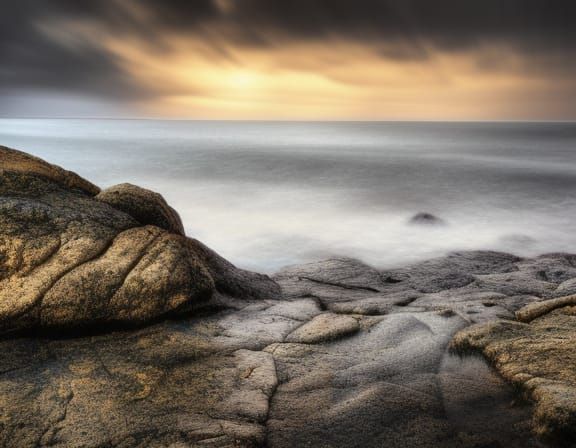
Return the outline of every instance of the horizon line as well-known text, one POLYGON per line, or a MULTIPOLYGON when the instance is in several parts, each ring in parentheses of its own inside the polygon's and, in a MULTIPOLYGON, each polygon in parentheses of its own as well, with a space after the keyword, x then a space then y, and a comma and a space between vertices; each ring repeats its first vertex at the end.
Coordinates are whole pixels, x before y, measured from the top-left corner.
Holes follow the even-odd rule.
POLYGON ((62 116, 53 117, 49 116, 29 116, 23 117, 13 116, 0 116, 0 120, 99 120, 122 121, 185 121, 208 122, 247 122, 291 123, 555 123, 576 124, 576 119, 567 119, 563 120, 559 119, 487 119, 483 120, 477 119, 320 119, 243 119, 225 118, 221 119, 207 118, 182 118, 160 117, 88 117, 62 116))

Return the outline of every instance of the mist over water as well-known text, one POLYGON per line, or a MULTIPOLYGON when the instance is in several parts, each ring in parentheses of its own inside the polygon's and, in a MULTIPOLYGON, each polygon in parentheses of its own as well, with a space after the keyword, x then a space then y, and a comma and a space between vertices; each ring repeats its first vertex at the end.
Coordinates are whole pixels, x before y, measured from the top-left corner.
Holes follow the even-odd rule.
POLYGON ((379 267, 397 266, 458 250, 483 249, 501 250, 527 256, 554 251, 576 252, 576 123, 529 123, 221 122, 146 120, 82 120, 0 119, 0 144, 29 152, 76 172, 103 187, 127 181, 160 192, 181 214, 188 234, 199 239, 241 267, 272 272, 285 265, 340 255, 352 256, 379 267), (447 226, 429 227, 407 225, 408 219, 418 212, 431 212, 447 222, 447 226))

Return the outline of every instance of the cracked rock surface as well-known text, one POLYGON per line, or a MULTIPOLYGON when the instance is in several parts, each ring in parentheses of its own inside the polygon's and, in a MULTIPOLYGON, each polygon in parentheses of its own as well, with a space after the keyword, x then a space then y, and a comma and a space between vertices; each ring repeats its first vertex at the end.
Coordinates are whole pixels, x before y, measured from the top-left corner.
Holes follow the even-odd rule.
MULTIPOLYGON (((480 357, 456 357, 447 350, 457 331, 477 331, 473 324, 514 329, 500 332, 499 341, 508 345, 507 335, 528 339, 555 325, 554 335, 568 342, 572 315, 557 307, 541 315, 540 302, 562 296, 576 277, 576 257, 559 253, 528 260, 496 252, 463 252, 398 269, 380 270, 353 259, 340 258, 284 268, 272 278, 238 269, 197 240, 185 237, 175 228, 136 217, 136 213, 95 198, 99 190, 74 175, 4 147, 0 150, 0 333, 0 447, 270 447, 543 447, 532 435, 532 408, 521 401, 480 357), (528 305, 534 319, 529 323, 516 323, 514 314, 528 305)), ((519 343, 512 348, 519 351, 514 366, 531 362, 519 343)), ((550 379, 571 388, 568 369, 550 379)), ((151 200, 143 208, 150 216, 151 200)))
POLYGON ((576 296, 569 296, 529 305, 518 311, 517 316, 525 322, 497 321, 468 328, 457 334, 452 344, 455 350, 465 354, 474 351, 482 353, 495 367, 500 374, 528 396, 535 404, 532 427, 541 438, 566 446, 574 446, 576 437, 576 296))

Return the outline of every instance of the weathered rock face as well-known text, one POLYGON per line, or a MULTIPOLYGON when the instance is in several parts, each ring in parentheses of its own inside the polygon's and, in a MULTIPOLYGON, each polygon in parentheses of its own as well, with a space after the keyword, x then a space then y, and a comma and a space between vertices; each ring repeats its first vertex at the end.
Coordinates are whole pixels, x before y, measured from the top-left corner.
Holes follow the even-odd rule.
MULTIPOLYGON (((485 307, 486 296, 468 295, 462 301, 457 294, 422 293, 412 287, 424 281, 419 267, 384 273, 353 260, 340 259, 285 269, 277 278, 288 296, 275 299, 235 298, 216 292, 201 315, 163 321, 141 329, 70 338, 13 338, 0 340, 0 447, 105 447, 252 447, 291 448, 297 446, 342 447, 443 447, 476 448, 482 446, 527 448, 541 446, 529 436, 529 408, 511 405, 513 393, 479 360, 461 361, 445 353, 453 333, 468 325, 470 318, 491 319, 493 308, 516 307, 520 299, 496 294, 490 299, 500 305, 485 307), (423 303, 414 306, 405 299, 410 293, 423 303), (467 314, 483 307, 486 313, 467 314), (362 288, 360 278, 369 286, 362 288)), ((489 259, 484 253, 475 256, 483 259, 483 272, 490 272, 489 259)), ((458 257, 434 263, 460 265, 458 257)), ((462 253, 463 263, 471 263, 475 255, 462 253)), ((501 268, 496 255, 492 256, 494 270, 501 268)))
MULTIPOLYGON (((16 151, 2 148, 0 152, 2 167, 0 178, 0 332, 49 328, 64 329, 110 325, 136 325, 173 312, 185 312, 209 299, 215 291, 215 277, 219 285, 235 284, 240 277, 243 281, 243 290, 254 296, 278 292, 278 286, 267 277, 238 270, 231 263, 215 262, 217 255, 206 256, 210 249, 199 249, 198 243, 175 232, 152 225, 142 225, 130 215, 92 196, 99 190, 78 176, 16 151)), ((130 212, 138 217, 142 215, 159 216, 165 211, 165 203, 143 200, 143 209, 138 213, 137 193, 133 193, 130 212)), ((238 288, 230 287, 225 292, 234 294, 238 288)))
POLYGON ((274 278, 281 284, 286 295, 294 300, 315 300, 321 313, 287 335, 283 342, 268 346, 265 351, 272 354, 276 362, 279 384, 272 398, 268 424, 268 447, 306 446, 361 447, 397 446, 402 447, 419 447, 542 446, 529 435, 529 408, 509 405, 515 400, 512 394, 479 359, 460 360, 447 354, 447 347, 454 334, 471 323, 513 318, 518 308, 541 299, 530 295, 518 295, 509 285, 517 282, 490 283, 491 287, 483 287, 487 278, 513 272, 527 290, 541 286, 526 280, 540 278, 530 270, 536 264, 510 255, 494 252, 463 252, 394 270, 380 271, 355 260, 340 258, 282 269, 274 278))
POLYGON ((576 277, 576 257, 559 253, 528 260, 496 252, 463 252, 398 269, 382 271, 345 257, 285 268, 273 278, 238 269, 206 246, 177 232, 159 199, 146 202, 142 216, 164 216, 165 221, 150 221, 93 197, 99 192, 80 178, 25 155, 4 149, 0 156, 20 162, 2 164, 0 175, 0 340, 0 447, 88 447, 272 447, 497 447, 525 448, 543 446, 530 435, 530 407, 512 404, 514 393, 478 358, 458 359, 447 352, 453 335, 473 323, 488 323, 489 327, 472 327, 458 339, 498 357, 500 363, 546 381, 535 382, 536 422, 541 434, 555 434, 572 421, 556 401, 571 394, 570 370, 565 366, 549 375, 544 357, 553 352, 554 366, 570 357, 571 313, 563 298, 548 306, 542 299, 558 297, 576 277), (534 342, 532 354, 539 357, 534 371, 524 368, 530 357, 520 341, 534 342), (513 322, 516 311, 520 315, 532 320, 529 324, 513 322), (558 418, 543 420, 538 415, 555 414, 558 418), (151 321, 147 327, 123 328, 151 321), (70 329, 64 336, 53 329, 70 329), (496 333, 481 328, 503 328, 496 333), (507 348, 518 352, 505 356, 507 348))
POLYGON ((23 152, 2 146, 0 146, 0 172, 5 171, 13 171, 37 177, 43 177, 69 189, 78 190, 93 196, 100 192, 99 188, 76 174, 46 162, 23 152))
POLYGON ((0 446, 14 448, 41 447, 209 447, 260 447, 265 439, 264 423, 267 419, 269 398, 278 384, 272 355, 261 351, 235 348, 225 342, 227 338, 216 323, 186 320, 184 325, 171 322, 164 322, 140 330, 69 339, 16 339, 0 341, 0 446), (218 333, 224 341, 218 341, 218 333))
POLYGON ((218 290, 223 293, 236 297, 251 298, 251 299, 278 298, 281 296, 281 291, 280 286, 266 275, 261 274, 239 269, 222 257, 199 241, 195 239, 187 238, 187 244, 190 250, 201 260, 211 276, 218 290))
POLYGON ((182 222, 178 214, 173 208, 169 206, 161 195, 152 191, 127 183, 111 187, 99 193, 95 198, 131 216, 142 225, 153 225, 173 233, 181 235, 185 234, 182 222))
POLYGON ((497 321, 482 325, 470 327, 457 334, 452 344, 455 350, 464 354, 474 351, 481 352, 496 368, 504 378, 526 393, 536 404, 533 419, 533 429, 543 438, 571 446, 576 442, 576 343, 576 296, 570 296, 528 305, 517 312, 518 318, 529 323, 506 321, 497 321))
MULTIPOLYGON (((575 257, 568 254, 549 254, 530 260, 525 260, 515 263, 519 270, 514 276, 504 275, 504 279, 512 280, 525 278, 526 282, 522 288, 529 287, 531 294, 546 298, 554 297, 545 301, 533 300, 515 311, 517 321, 499 320, 473 326, 458 333, 452 343, 453 350, 464 355, 474 352, 483 354, 502 376, 535 403, 532 428, 541 438, 558 443, 563 446, 573 446, 576 442, 576 346, 576 296, 564 294, 572 292, 576 279, 574 275, 575 257)), ((512 284, 507 286, 502 285, 500 291, 517 291, 520 286, 512 284)), ((491 282, 497 281, 493 275, 491 282)))

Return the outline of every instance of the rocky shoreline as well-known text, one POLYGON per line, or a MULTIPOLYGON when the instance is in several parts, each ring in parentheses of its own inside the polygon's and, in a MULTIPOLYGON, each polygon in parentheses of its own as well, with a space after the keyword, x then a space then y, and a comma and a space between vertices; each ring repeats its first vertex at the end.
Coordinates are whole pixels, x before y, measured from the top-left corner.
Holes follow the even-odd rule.
POLYGON ((573 446, 576 440, 576 299, 576 254, 547 254, 529 260, 499 252, 461 252, 398 269, 382 271, 347 257, 285 268, 271 277, 238 269, 199 241, 186 237, 178 214, 158 194, 126 183, 103 191, 77 175, 18 151, 0 146, 0 447, 13 447, 483 447, 573 446))

